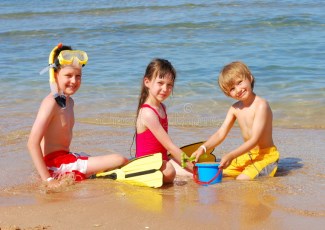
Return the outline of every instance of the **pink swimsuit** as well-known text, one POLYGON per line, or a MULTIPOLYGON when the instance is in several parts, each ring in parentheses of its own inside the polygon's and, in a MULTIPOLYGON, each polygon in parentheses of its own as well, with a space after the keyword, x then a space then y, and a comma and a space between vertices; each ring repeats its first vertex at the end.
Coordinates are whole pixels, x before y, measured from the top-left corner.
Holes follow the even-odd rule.
MULTIPOLYGON (((143 132, 138 134, 137 132, 136 137, 136 157, 139 157, 148 155, 156 153, 162 153, 162 156, 163 160, 169 160, 168 158, 167 151, 161 143, 160 143, 149 129, 147 129, 147 130, 143 132)), ((160 123, 166 132, 168 133, 168 119, 166 111, 164 105, 162 105, 165 114, 165 118, 161 118, 156 110, 149 105, 148 104, 144 104, 140 107, 143 108, 149 108, 153 110, 158 117, 160 123)))

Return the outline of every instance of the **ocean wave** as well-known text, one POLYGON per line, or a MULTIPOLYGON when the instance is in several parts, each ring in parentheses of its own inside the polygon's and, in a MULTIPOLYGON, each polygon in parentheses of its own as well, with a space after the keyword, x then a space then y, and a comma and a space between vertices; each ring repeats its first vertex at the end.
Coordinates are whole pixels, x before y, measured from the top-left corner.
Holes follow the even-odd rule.
POLYGON ((171 5, 142 5, 138 6, 122 7, 118 7, 100 8, 96 8, 87 10, 83 10, 78 13, 80 13, 84 14, 101 15, 105 15, 115 13, 119 13, 139 11, 148 10, 152 11, 167 10, 179 10, 177 9, 183 10, 195 8, 205 7, 209 7, 208 6, 207 4, 195 4, 187 3, 189 4, 171 5))
POLYGON ((80 9, 76 10, 76 8, 63 8, 65 9, 60 8, 60 11, 53 10, 46 10, 42 11, 42 9, 38 9, 34 11, 30 10, 26 11, 5 13, 0 14, 0 19, 26 19, 32 17, 56 16, 73 15, 85 15, 83 16, 91 15, 95 15, 99 16, 115 14, 133 12, 147 10, 153 11, 164 10, 175 10, 179 9, 184 10, 191 8, 208 7, 208 4, 195 4, 187 3, 189 4, 171 5, 142 5, 114 7, 104 7, 96 8, 98 7, 87 9, 80 9))
POLYGON ((246 20, 241 21, 243 27, 251 28, 266 27, 278 27, 276 28, 285 27, 296 27, 305 26, 310 27, 324 27, 325 25, 320 21, 316 19, 311 15, 306 14, 304 15, 297 15, 299 16, 290 15, 284 16, 286 15, 269 18, 258 18, 251 20, 246 20))
POLYGON ((8 31, 0 33, 0 37, 6 38, 7 37, 12 37, 29 36, 36 36, 34 37, 41 36, 45 36, 52 32, 51 31, 41 30, 10 30, 12 31, 8 31))

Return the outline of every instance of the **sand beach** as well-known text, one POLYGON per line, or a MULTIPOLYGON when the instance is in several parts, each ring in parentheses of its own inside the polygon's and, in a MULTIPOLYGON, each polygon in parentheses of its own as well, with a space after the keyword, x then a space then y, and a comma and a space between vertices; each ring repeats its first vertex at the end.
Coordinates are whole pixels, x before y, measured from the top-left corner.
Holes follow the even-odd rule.
MULTIPOLYGON (((28 164, 26 171, 31 173, 20 174, 16 172, 14 176, 19 177, 19 185, 6 186, 0 190, 0 223, 1 229, 163 229, 167 228, 182 229, 321 229, 325 223, 324 196, 325 177, 324 170, 321 165, 325 157, 320 153, 325 146, 324 142, 325 130, 293 129, 275 129, 274 133, 275 139, 281 154, 281 159, 276 177, 259 179, 248 182, 238 182, 226 177, 221 183, 208 186, 202 186, 197 184, 190 178, 177 177, 174 184, 155 189, 136 186, 111 180, 89 180, 67 186, 62 191, 48 194, 40 184, 31 163, 28 157, 22 164, 28 164)), ((123 138, 133 132, 131 127, 107 127, 84 124, 77 124, 74 146, 84 146, 88 152, 95 152, 99 154, 109 144, 109 151, 114 152, 118 150, 127 153, 131 138, 123 138), (86 144, 87 139, 85 133, 92 133, 91 146, 86 144)), ((199 128, 172 128, 171 135, 180 146, 190 142, 195 137, 200 140, 204 138, 215 129, 199 128)), ((229 140, 213 152, 219 157, 233 146, 240 143, 240 131, 236 129, 230 133, 229 140)), ((16 144, 11 144, 9 148, 18 149, 24 149, 23 136, 16 144)), ((5 160, 14 161, 15 156, 11 155, 5 160)), ((11 179, 2 177, 9 184, 11 179)))

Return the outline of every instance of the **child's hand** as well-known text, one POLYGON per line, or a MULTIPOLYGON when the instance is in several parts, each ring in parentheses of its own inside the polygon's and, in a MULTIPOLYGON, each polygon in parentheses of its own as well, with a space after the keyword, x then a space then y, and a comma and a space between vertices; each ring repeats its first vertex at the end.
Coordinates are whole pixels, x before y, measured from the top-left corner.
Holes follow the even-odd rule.
POLYGON ((221 158, 221 159, 220 163, 219 168, 224 169, 228 167, 231 163, 231 161, 234 159, 230 156, 229 155, 229 154, 226 155, 221 158))
POLYGON ((187 162, 193 162, 195 159, 196 158, 192 156, 190 157, 187 156, 186 153, 183 152, 182 154, 181 161, 181 166, 182 168, 186 168, 187 164, 187 162))
POLYGON ((191 156, 191 158, 194 158, 196 163, 197 162, 198 162, 199 159, 202 154, 204 154, 204 150, 202 148, 198 148, 191 156))
POLYGON ((46 183, 46 188, 50 190, 54 190, 59 188, 61 186, 61 182, 59 180, 55 179, 52 180, 48 182, 44 182, 46 183))
POLYGON ((42 186, 43 188, 46 193, 61 192, 66 190, 69 186, 74 184, 75 183, 75 179, 73 174, 66 174, 57 179, 54 179, 48 182, 44 182, 42 186))

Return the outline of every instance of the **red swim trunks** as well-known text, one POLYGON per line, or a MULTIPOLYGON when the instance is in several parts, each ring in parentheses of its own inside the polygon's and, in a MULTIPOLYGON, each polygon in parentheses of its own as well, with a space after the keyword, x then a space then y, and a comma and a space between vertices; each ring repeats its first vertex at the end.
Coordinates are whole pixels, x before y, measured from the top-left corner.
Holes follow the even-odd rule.
POLYGON ((66 174, 73 173, 76 181, 80 181, 86 179, 87 165, 88 159, 88 155, 68 152, 63 150, 59 150, 61 151, 56 151, 46 155, 44 158, 45 163, 52 177, 56 178, 62 175, 66 174))

